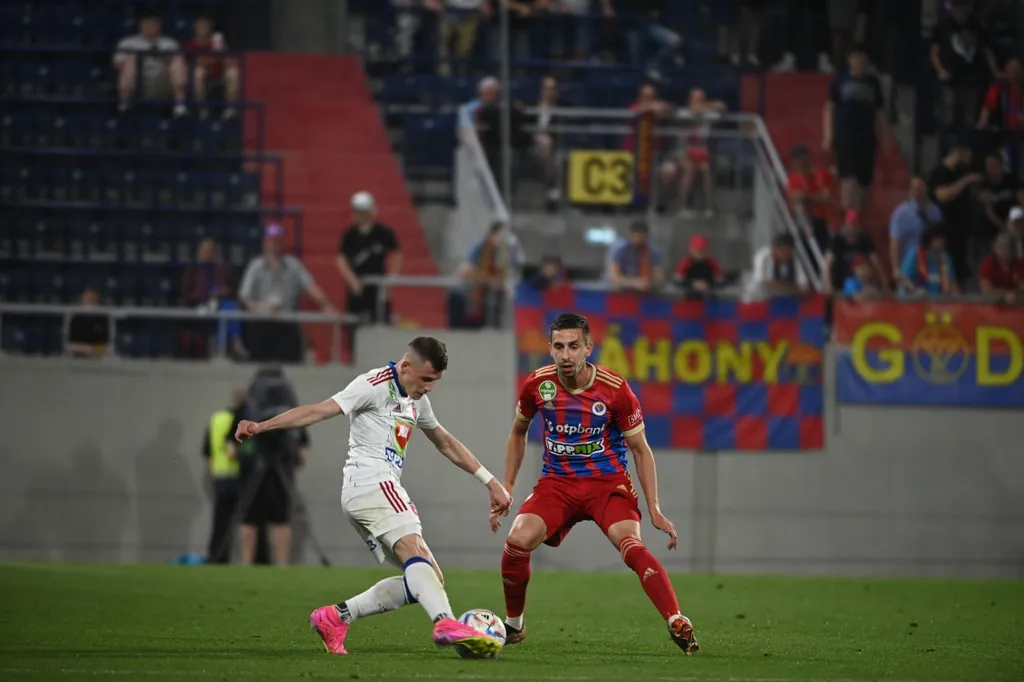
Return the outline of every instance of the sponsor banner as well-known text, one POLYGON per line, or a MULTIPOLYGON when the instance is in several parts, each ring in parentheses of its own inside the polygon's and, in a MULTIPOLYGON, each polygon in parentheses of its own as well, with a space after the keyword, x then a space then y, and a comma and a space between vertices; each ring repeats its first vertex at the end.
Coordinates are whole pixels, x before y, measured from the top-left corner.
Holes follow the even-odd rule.
MULTIPOLYGON (((524 284, 516 294, 516 327, 519 379, 524 381, 532 371, 551 362, 548 347, 548 327, 556 316, 564 311, 587 315, 595 345, 591 360, 624 376, 640 400, 648 440, 653 447, 698 450, 815 450, 823 447, 823 409, 822 368, 824 333, 824 300, 817 296, 745 303, 730 300, 686 301, 558 287, 541 293, 524 284)), ((534 419, 533 437, 540 437, 539 419, 534 419)))
POLYGON ((891 302, 866 303, 842 301, 835 305, 835 324, 837 393, 840 402, 858 404, 1010 407, 1024 406, 1024 308, 971 303, 891 302))

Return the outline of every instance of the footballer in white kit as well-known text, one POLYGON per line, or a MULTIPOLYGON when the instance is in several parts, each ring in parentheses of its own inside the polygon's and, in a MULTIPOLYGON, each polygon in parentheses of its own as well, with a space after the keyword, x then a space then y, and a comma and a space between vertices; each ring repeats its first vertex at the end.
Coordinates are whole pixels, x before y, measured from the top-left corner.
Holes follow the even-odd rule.
POLYGON ((438 646, 461 645, 480 655, 494 654, 500 647, 497 641, 455 620, 443 583, 443 576, 422 536, 422 528, 417 510, 400 482, 410 440, 418 428, 447 459, 485 484, 489 491, 491 512, 506 516, 511 505, 510 495, 464 445, 438 423, 427 397, 447 368, 447 352, 443 343, 431 337, 418 337, 411 342, 401 360, 358 376, 342 391, 322 402, 298 407, 264 422, 241 421, 235 434, 239 442, 268 430, 304 427, 343 414, 350 417, 349 454, 344 468, 341 499, 343 511, 380 563, 387 560, 402 568, 403 574, 382 580, 368 590, 340 603, 321 607, 312 613, 309 620, 330 653, 347 654, 344 644, 349 626, 358 618, 394 610, 410 603, 420 603, 434 622, 433 639, 438 646))

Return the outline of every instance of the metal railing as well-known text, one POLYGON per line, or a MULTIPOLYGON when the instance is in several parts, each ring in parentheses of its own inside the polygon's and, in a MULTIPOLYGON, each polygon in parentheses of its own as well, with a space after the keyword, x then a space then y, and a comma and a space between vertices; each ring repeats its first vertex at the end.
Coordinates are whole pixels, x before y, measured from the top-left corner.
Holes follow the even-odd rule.
MULTIPOLYGON (((343 330, 346 326, 353 326, 359 322, 358 317, 347 314, 332 314, 308 312, 286 312, 267 314, 241 310, 212 310, 187 308, 124 307, 14 303, 0 303, 0 338, 3 334, 6 315, 32 317, 60 317, 64 348, 67 355, 68 334, 73 317, 77 315, 105 315, 110 321, 104 357, 118 358, 118 324, 129 320, 215 322, 222 326, 230 321, 249 322, 270 322, 304 324, 329 324, 332 330, 331 362, 341 362, 343 330)), ((228 352, 226 334, 220 333, 214 346, 216 357, 226 357, 228 352)))
POLYGON ((505 201, 495 179, 488 159, 481 145, 467 105, 463 105, 458 112, 458 145, 455 156, 455 190, 458 209, 457 218, 457 230, 448 232, 449 247, 455 252, 462 252, 466 244, 473 243, 484 236, 492 223, 497 222, 507 223, 511 218, 505 201))

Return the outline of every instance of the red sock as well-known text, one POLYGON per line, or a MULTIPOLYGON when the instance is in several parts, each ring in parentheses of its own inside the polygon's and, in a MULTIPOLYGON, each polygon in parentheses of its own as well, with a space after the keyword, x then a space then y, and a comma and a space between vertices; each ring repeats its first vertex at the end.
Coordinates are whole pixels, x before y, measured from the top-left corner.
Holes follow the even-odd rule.
POLYGON ((671 616, 679 613, 677 598, 666 571, 660 563, 643 544, 639 539, 631 536, 621 542, 619 548, 623 560, 639 577, 643 588, 651 601, 666 620, 671 616))
POLYGON ((522 616, 525 606, 526 592, 530 577, 530 550, 506 542, 501 563, 501 568, 507 615, 510 619, 522 616))

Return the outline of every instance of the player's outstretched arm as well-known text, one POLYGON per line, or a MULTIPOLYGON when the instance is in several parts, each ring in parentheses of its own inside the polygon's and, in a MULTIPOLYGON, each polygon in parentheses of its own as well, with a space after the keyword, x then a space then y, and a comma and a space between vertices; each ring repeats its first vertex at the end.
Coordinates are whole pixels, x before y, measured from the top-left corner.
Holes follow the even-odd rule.
POLYGON ((505 484, 510 492, 514 489, 514 485, 523 462, 525 456, 526 440, 530 425, 529 421, 517 414, 507 443, 505 459, 505 484))
POLYGON ((474 476, 488 487, 491 500, 491 511, 502 515, 507 514, 512 502, 511 498, 508 492, 501 484, 479 461, 468 448, 442 426, 439 425, 435 428, 423 430, 428 439, 433 443, 437 450, 459 468, 474 476))
POLYGON ((649 514, 653 525, 670 536, 668 549, 675 549, 678 542, 678 537, 673 523, 661 513, 659 502, 657 475, 655 460, 652 449, 646 439, 645 430, 638 432, 626 437, 626 442, 633 456, 641 488, 647 501, 649 514))
POLYGON ((271 419, 261 422, 242 420, 237 427, 235 437, 238 442, 242 442, 260 433, 273 430, 305 427, 336 416, 342 414, 341 408, 333 398, 319 403, 300 406, 289 410, 271 419))

